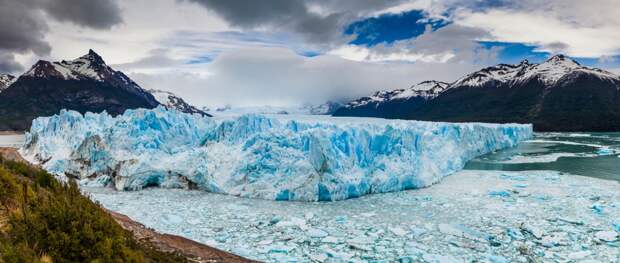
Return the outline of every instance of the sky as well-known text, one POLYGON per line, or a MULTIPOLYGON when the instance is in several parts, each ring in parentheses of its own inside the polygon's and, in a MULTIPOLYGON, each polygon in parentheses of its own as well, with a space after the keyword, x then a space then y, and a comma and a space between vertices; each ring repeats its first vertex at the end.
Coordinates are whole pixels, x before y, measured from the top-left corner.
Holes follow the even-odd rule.
POLYGON ((52 61, 77 58, 92 49, 99 53, 110 66, 126 73, 144 88, 172 91, 197 106, 220 107, 227 105, 235 107, 268 105, 288 107, 322 103, 327 100, 349 99, 367 95, 375 91, 405 88, 425 80, 453 81, 470 72, 499 63, 517 63, 524 59, 534 62, 540 62, 555 54, 565 54, 585 65, 620 73, 620 6, 616 0, 525 0, 517 1, 495 0, 268 0, 256 1, 234 0, 107 0, 92 1, 72 0, 0 0, 0 73, 22 74, 39 59, 52 61))

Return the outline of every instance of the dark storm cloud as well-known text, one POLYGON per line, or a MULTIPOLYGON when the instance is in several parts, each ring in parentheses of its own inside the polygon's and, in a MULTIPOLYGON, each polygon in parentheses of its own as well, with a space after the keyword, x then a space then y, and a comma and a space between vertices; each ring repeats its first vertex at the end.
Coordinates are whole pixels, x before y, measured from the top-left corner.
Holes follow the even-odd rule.
POLYGON ((50 45, 43 40, 45 32, 48 30, 47 24, 41 18, 40 12, 32 7, 35 1, 27 0, 22 1, 0 0, 0 50, 19 52, 21 53, 31 51, 39 55, 43 55, 49 53, 51 49, 50 45))
POLYGON ((15 72, 23 70, 23 68, 19 63, 15 62, 14 57, 14 55, 10 53, 6 53, 2 51, 0 51, 0 73, 5 72, 15 72))
POLYGON ((120 14, 121 10, 115 0, 86 1, 76 0, 0 0, 0 72, 13 72, 23 69, 15 60, 14 54, 32 52, 40 57, 50 54, 51 46, 45 40, 45 35, 49 29, 46 18, 51 18, 59 21, 72 23, 84 27, 99 29, 107 29, 114 25, 122 22, 120 14))
POLYGON ((43 9, 56 20, 66 22, 71 22, 77 25, 98 29, 109 29, 113 26, 122 22, 121 11, 116 1, 106 0, 105 1, 99 0, 44 0, 46 1, 41 1, 43 9))
POLYGON ((397 0, 388 0, 378 1, 367 0, 357 1, 347 0, 343 1, 327 0, 274 0, 256 1, 234 0, 221 1, 217 0, 185 0, 187 1, 197 3, 210 10, 214 11, 231 25, 246 29, 254 29, 264 27, 279 30, 290 31, 301 34, 306 40, 315 43, 325 43, 343 39, 342 31, 345 24, 356 18, 361 14, 365 14, 403 1, 397 0), (321 11, 315 13, 312 8, 321 11))

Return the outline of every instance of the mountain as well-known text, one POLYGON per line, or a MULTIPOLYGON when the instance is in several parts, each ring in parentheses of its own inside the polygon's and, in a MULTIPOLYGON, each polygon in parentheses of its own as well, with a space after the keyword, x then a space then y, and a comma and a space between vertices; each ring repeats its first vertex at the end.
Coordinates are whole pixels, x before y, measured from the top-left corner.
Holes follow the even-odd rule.
MULTIPOLYGON (((483 69, 463 77, 450 84, 434 97, 427 100, 402 104, 392 98, 383 102, 375 109, 355 110, 355 107, 344 108, 336 112, 334 116, 361 116, 453 122, 533 123, 536 131, 620 131, 620 77, 610 72, 599 69, 586 67, 563 55, 556 55, 539 64, 531 64, 527 60, 515 65, 501 64, 483 69)), ((354 107, 357 101, 352 101, 354 107)))
POLYGON ((204 111, 197 108, 191 105, 186 102, 181 98, 172 93, 167 91, 155 90, 148 90, 148 92, 152 94, 158 102, 162 105, 167 109, 175 109, 182 112, 193 114, 197 113, 205 116, 212 117, 204 111))
POLYGON ((14 76, 7 74, 0 74, 0 93, 5 89, 7 88, 14 82, 15 78, 14 76))
POLYGON ((425 81, 412 86, 407 89, 400 89, 389 91, 379 91, 368 97, 364 97, 352 101, 341 107, 334 112, 334 116, 362 116, 371 117, 394 118, 399 118, 401 113, 405 112, 423 105, 428 101, 436 97, 448 87, 448 83, 437 81, 425 81))
POLYGON ((124 74, 107 66, 101 57, 90 49, 88 54, 71 61, 52 62, 40 60, 0 93, 0 130, 24 130, 29 128, 32 119, 41 116, 49 116, 57 113, 62 109, 69 109, 81 112, 99 112, 106 111, 113 115, 122 114, 126 109, 141 108, 154 108, 160 104, 150 93, 146 91, 124 74))
POLYGON ((336 101, 331 101, 331 100, 324 103, 316 105, 308 105, 301 108, 301 111, 311 115, 331 115, 335 112, 340 108, 344 106, 344 103, 336 101))
POLYGON ((213 108, 206 107, 202 109, 214 115, 231 115, 233 116, 247 114, 266 114, 289 115, 331 115, 344 104, 336 101, 328 101, 321 104, 309 104, 302 106, 291 106, 289 107, 264 105, 266 106, 248 106, 234 107, 230 105, 227 105, 223 107, 213 108))

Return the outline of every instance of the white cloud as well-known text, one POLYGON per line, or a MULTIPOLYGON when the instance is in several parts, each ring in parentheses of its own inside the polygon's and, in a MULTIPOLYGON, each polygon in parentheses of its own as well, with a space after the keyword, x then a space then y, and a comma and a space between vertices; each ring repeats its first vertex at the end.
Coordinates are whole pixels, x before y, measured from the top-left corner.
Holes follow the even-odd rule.
POLYGON ((497 62, 495 56, 497 49, 485 49, 478 43, 475 40, 489 35, 484 31, 477 28, 467 27, 452 24, 434 31, 428 26, 423 34, 415 38, 397 41, 389 44, 381 44, 371 47, 348 45, 340 47, 329 52, 331 54, 355 61, 379 62, 392 61, 429 62, 441 63, 454 62, 476 63, 484 65, 497 62))
MULTIPOLYGON (((170 47, 161 46, 161 41, 179 31, 192 31, 205 32, 230 30, 229 26, 221 19, 210 14, 206 11, 193 5, 179 4, 177 0, 132 0, 130 1, 119 1, 123 16, 123 22, 105 31, 81 27, 73 24, 49 21, 50 29, 45 38, 47 42, 52 43, 52 51, 48 57, 40 57, 33 54, 18 57, 20 64, 31 65, 39 59, 59 60, 75 58, 85 54, 90 49, 94 49, 105 59, 108 64, 115 64, 128 63, 148 57, 153 50, 170 47)), ((174 59, 187 59, 187 54, 178 51, 185 50, 177 47, 169 49, 168 54, 174 59)))
POLYGON ((518 7, 492 9, 481 11, 473 11, 465 8, 457 11, 453 18, 455 24, 484 29, 490 33, 489 37, 478 39, 484 40, 508 42, 525 43, 539 46, 538 50, 554 53, 564 53, 570 56, 581 57, 597 57, 617 54, 620 50, 620 8, 616 8, 618 2, 603 1, 599 4, 571 1, 550 1, 546 4, 528 6, 524 4, 518 7))
POLYGON ((245 49, 227 51, 218 56, 215 61, 200 69, 208 75, 178 71, 155 74, 138 73, 129 75, 144 87, 174 91, 194 104, 215 107, 229 104, 236 106, 260 106, 264 105, 281 106, 295 106, 307 103, 319 103, 331 98, 354 98, 366 95, 378 90, 405 88, 418 82, 431 79, 452 81, 478 67, 467 63, 379 63, 357 62, 330 55, 309 58, 298 55, 288 49, 275 47, 257 47, 245 49))

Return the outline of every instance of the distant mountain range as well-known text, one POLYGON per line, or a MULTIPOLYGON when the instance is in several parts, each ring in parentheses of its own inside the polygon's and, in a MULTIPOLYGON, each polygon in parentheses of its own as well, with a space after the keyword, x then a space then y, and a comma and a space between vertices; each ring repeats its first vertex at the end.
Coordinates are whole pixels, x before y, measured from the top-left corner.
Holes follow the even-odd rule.
POLYGON ((211 113, 214 115, 237 115, 253 113, 256 114, 270 114, 289 115, 287 114, 296 115, 330 115, 343 106, 344 106, 344 103, 333 101, 328 101, 324 103, 313 105, 314 104, 309 104, 302 106, 293 107, 271 106, 267 105, 263 106, 255 106, 237 107, 227 106, 213 109, 207 107, 203 108, 203 111, 211 113))
POLYGON ((531 64, 526 60, 516 65, 502 64, 486 68, 463 77, 450 84, 433 81, 426 81, 405 90, 381 91, 369 97, 364 97, 350 102, 335 112, 333 116, 358 116, 453 122, 533 123, 536 131, 620 131, 620 77, 610 72, 599 69, 586 67, 563 55, 556 55, 539 64, 531 64))
POLYGON ((183 112, 207 114, 186 103, 180 98, 168 93, 164 97, 160 91, 152 93, 143 89, 123 73, 115 70, 105 64, 104 60, 93 50, 89 50, 88 54, 73 60, 68 61, 52 62, 41 60, 32 66, 28 71, 17 78, 9 75, 0 75, 0 130, 27 130, 35 117, 55 115, 62 109, 76 110, 82 113, 106 111, 113 115, 122 114, 126 109, 143 108, 152 108, 162 105, 168 108, 175 108, 183 112))

